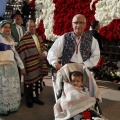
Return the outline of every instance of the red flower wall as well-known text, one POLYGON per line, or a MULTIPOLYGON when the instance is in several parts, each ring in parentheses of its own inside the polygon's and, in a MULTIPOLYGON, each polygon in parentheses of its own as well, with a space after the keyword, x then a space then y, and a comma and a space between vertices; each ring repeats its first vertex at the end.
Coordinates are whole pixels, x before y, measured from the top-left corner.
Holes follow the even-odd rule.
POLYGON ((78 2, 75 0, 53 0, 53 3, 55 3, 54 19, 55 26, 54 24, 53 28, 53 33, 57 35, 61 35, 65 33, 66 32, 72 31, 71 21, 72 21, 73 16, 77 14, 81 14, 85 15, 85 16, 87 19, 87 25, 86 30, 88 30, 92 21, 96 18, 94 18, 95 11, 95 7, 93 5, 93 10, 89 10, 91 9, 89 8, 91 0, 79 0, 78 2))
POLYGON ((113 20, 112 20, 110 24, 107 26, 101 28, 100 30, 100 34, 106 39, 110 41, 120 41, 120 19, 115 19, 113 20))
MULTIPOLYGON (((75 14, 81 14, 85 15, 85 16, 87 20, 87 25, 85 31, 88 30, 89 30, 90 25, 93 20, 95 20, 94 16, 95 12, 95 4, 100 0, 96 0, 93 5, 93 9, 91 11, 90 8, 90 4, 91 0, 78 0, 80 1, 74 0, 53 0, 53 3, 55 3, 54 18, 53 17, 55 25, 53 27, 53 33, 57 35, 61 35, 67 32, 72 31, 72 28, 71 23, 72 19, 75 14)), ((115 19, 107 26, 103 27, 100 29, 100 33, 106 40, 113 41, 120 41, 120 19, 115 19)), ((41 21, 37 29, 38 34, 42 36, 43 39, 45 39, 44 31, 43 22, 41 21)), ((29 5, 33 7, 33 9, 35 8, 34 4, 35 0, 31 0, 33 1, 29 5)))

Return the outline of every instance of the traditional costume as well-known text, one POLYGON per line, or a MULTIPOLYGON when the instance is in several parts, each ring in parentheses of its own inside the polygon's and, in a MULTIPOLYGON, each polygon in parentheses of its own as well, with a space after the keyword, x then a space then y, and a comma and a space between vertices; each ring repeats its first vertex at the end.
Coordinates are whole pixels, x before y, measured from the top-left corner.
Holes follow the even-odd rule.
POLYGON ((17 49, 20 56, 23 61, 26 71, 26 76, 24 76, 24 90, 27 104, 32 104, 32 101, 35 99, 39 100, 39 95, 42 90, 42 88, 44 84, 43 80, 43 76, 47 75, 47 68, 46 64, 42 64, 46 62, 44 61, 43 61, 40 55, 41 52, 42 54, 45 50, 45 47, 42 40, 39 36, 35 34, 36 35, 32 35, 28 33, 26 33, 21 39, 18 45, 17 49))
MULTIPOLYGON (((13 57, 14 61, 15 62, 11 63, 9 61, 5 63, 5 61, 3 61, 3 64, 1 60, 0 62, 0 114, 6 114, 6 116, 9 112, 13 112, 17 110, 18 110, 20 103, 21 99, 20 88, 20 83, 18 71, 17 67, 17 63, 18 65, 22 70, 24 67, 24 66, 21 59, 20 58, 14 47, 14 43, 13 39, 9 36, 8 36, 11 41, 12 42, 7 42, 4 35, 0 34, 0 53, 5 52, 3 51, 11 50, 13 52, 14 56, 13 57)), ((2 54, 0 57, 4 58, 3 57, 2 54)))

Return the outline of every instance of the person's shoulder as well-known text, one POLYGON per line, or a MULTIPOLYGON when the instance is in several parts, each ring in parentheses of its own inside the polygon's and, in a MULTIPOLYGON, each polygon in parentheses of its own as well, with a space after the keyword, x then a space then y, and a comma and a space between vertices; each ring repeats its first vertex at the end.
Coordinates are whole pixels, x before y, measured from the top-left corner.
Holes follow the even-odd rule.
POLYGON ((17 27, 16 26, 16 24, 15 23, 11 23, 11 28, 17 27))
POLYGON ((91 31, 92 32, 91 30, 88 30, 83 33, 86 34, 92 35, 91 31))
POLYGON ((21 40, 26 40, 31 39, 31 36, 29 34, 25 33, 23 36, 22 38, 21 36, 21 40))
POLYGON ((67 32, 62 35, 69 35, 73 34, 73 31, 69 32, 67 32))
POLYGON ((92 41, 93 39, 93 35, 92 35, 90 30, 86 31, 85 31, 82 36, 84 38, 85 37, 90 40, 92 41))
POLYGON ((72 39, 70 38, 74 36, 74 32, 72 31, 73 32, 68 32, 64 34, 63 35, 65 39, 67 38, 70 39, 72 39))
POLYGON ((21 27, 25 29, 25 28, 22 24, 21 27))
POLYGON ((25 33, 22 38, 31 38, 31 35, 30 35, 26 33, 25 33))
POLYGON ((12 22, 11 21, 11 25, 14 25, 16 23, 12 22))
POLYGON ((65 35, 64 33, 63 35, 61 35, 58 37, 57 38, 55 41, 63 40, 65 35))
POLYGON ((11 24, 12 26, 16 26, 16 25, 13 21, 11 24))
POLYGON ((56 42, 57 42, 60 41, 58 42, 64 41, 66 36, 69 34, 69 35, 73 32, 68 32, 66 33, 65 33, 59 36, 55 41, 56 42))

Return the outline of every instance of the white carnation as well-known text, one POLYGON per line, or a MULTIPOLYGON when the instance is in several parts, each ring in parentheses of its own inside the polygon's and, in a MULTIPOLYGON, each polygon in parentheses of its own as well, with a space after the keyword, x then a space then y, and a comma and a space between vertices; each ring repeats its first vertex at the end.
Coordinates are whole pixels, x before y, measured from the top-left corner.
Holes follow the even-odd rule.
POLYGON ((37 16, 36 20, 37 18, 36 24, 38 25, 39 24, 38 21, 43 20, 44 27, 45 31, 46 38, 50 40, 53 40, 54 34, 52 29, 53 29, 54 22, 53 18, 55 6, 52 1, 53 0, 36 0, 36 4, 41 4, 40 5, 42 6, 40 6, 42 13, 41 15, 39 10, 38 8, 40 8, 36 5, 37 11, 39 11, 39 12, 36 12, 36 18, 37 16), (39 17, 38 15, 39 13, 39 17))
POLYGON ((117 0, 104 0, 100 1, 97 3, 96 4, 95 18, 100 21, 101 25, 103 26, 107 26, 113 19, 120 18, 120 0, 119 1, 117 0))
MULTIPOLYGON (((56 40, 59 36, 54 34, 53 32, 54 18, 53 20, 55 5, 52 1, 53 0, 37 0, 35 1, 36 15, 36 24, 38 25, 41 19, 42 21, 43 19, 43 23, 44 25, 46 38, 49 40, 53 40, 52 41, 56 40)), ((116 18, 120 18, 120 0, 100 0, 100 2, 99 0, 97 4, 96 2, 96 6, 95 17, 98 21, 99 20, 101 25, 104 26, 108 25, 112 20, 116 18)), ((94 0, 92 0, 91 4, 90 4, 91 6, 94 0)))

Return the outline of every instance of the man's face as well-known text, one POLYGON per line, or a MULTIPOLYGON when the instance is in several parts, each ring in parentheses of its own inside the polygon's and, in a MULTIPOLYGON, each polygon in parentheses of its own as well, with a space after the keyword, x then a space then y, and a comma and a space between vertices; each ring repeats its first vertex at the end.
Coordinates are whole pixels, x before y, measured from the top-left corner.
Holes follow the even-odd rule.
POLYGON ((29 33, 34 34, 36 33, 36 26, 34 22, 32 21, 28 22, 28 23, 26 28, 29 33))
POLYGON ((73 18, 72 25, 74 33, 78 36, 81 36, 83 33, 86 26, 86 20, 84 16, 77 16, 73 18))
POLYGON ((18 15, 15 15, 13 19, 14 23, 18 24, 16 25, 21 25, 22 23, 22 19, 21 15, 17 14, 18 15))

